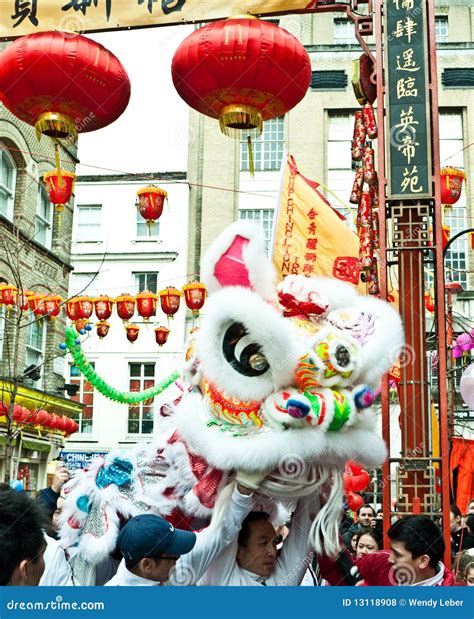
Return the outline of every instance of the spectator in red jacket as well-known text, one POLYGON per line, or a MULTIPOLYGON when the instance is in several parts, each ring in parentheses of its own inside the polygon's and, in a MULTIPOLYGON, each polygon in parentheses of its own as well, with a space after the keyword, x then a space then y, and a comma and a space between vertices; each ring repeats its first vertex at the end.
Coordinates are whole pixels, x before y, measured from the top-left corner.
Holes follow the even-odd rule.
POLYGON ((448 586, 456 584, 454 574, 441 562, 445 549, 445 545, 441 531, 429 517, 418 515, 405 517, 395 522, 388 532, 391 550, 371 553, 353 561, 347 552, 342 553, 335 562, 325 557, 320 558, 321 575, 333 585, 364 584, 371 586, 400 586, 404 585, 431 586, 448 586))

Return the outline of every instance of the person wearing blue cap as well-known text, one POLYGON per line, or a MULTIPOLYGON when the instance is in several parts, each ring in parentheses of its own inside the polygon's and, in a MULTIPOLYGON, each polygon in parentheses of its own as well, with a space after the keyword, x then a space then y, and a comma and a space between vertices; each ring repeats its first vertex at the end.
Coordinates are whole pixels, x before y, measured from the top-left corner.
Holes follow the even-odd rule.
POLYGON ((177 529, 162 517, 152 514, 143 514, 133 518, 126 523, 120 531, 117 541, 117 545, 124 558, 120 565, 116 575, 105 586, 159 586, 168 580, 170 573, 181 555, 189 553, 195 545, 197 535, 193 532, 177 529))

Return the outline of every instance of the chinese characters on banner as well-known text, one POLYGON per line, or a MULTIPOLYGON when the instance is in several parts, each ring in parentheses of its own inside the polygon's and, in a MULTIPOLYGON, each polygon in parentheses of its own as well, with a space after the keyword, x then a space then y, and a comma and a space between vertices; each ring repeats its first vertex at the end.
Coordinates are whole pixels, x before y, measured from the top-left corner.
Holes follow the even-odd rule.
POLYGON ((427 40, 427 21, 425 0, 385 0, 385 9, 386 21, 385 28, 386 64, 388 75, 386 92, 388 113, 387 142, 389 167, 388 172, 388 197, 413 199, 432 196, 431 171, 430 113, 428 81, 427 40))
POLYGON ((305 178, 298 170, 295 160, 290 156, 287 162, 284 174, 281 198, 275 222, 275 236, 272 259, 278 275, 282 278, 290 274, 313 276, 329 276, 352 284, 358 287, 360 293, 366 294, 366 285, 360 281, 359 258, 359 238, 346 224, 343 217, 333 209, 318 189, 318 183, 305 178))
POLYGON ((237 4, 240 10, 236 11, 236 3, 231 0, 216 0, 205 2, 201 0, 1 0, 0 38, 12 38, 35 32, 76 28, 82 32, 109 30, 138 26, 167 25, 199 22, 226 18, 232 15, 249 13, 257 15, 315 9, 317 5, 314 0, 242 0, 237 4), (69 16, 77 16, 78 20, 69 20, 69 16))

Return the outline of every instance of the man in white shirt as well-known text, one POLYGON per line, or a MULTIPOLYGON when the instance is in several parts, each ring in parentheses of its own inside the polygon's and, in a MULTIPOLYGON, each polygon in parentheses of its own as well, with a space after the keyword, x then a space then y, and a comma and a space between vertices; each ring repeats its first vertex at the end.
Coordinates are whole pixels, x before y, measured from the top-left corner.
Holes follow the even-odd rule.
POLYGON ((269 515, 264 512, 251 512, 243 522, 241 531, 213 561, 197 584, 203 586, 299 586, 312 556, 312 550, 308 539, 313 517, 319 508, 319 496, 315 496, 301 498, 295 511, 288 536, 283 544, 281 554, 277 557, 277 544, 278 538, 274 527, 271 523, 269 515))
POLYGON ((44 554, 45 569, 39 582, 39 586, 73 586, 72 570, 66 558, 65 552, 58 541, 49 536, 45 532, 44 537, 47 545, 44 554))

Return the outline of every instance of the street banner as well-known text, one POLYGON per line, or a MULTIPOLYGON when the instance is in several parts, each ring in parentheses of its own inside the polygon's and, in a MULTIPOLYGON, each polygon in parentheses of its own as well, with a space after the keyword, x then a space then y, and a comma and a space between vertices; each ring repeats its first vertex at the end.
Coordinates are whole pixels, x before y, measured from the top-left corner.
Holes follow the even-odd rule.
POLYGON ((307 179, 299 172, 294 158, 289 156, 284 170, 280 200, 277 211, 274 232, 273 261, 276 270, 281 279, 290 274, 313 276, 329 276, 353 284, 361 294, 366 294, 366 284, 360 281, 359 254, 359 238, 347 225, 343 216, 333 208, 319 190, 320 186, 317 182, 307 179))
POLYGON ((50 30, 67 30, 77 32, 93 32, 138 27, 171 25, 216 20, 239 14, 266 15, 276 13, 291 13, 314 9, 329 2, 302 0, 242 0, 238 2, 225 0, 153 0, 1 0, 0 38, 12 38, 35 32, 50 30))

